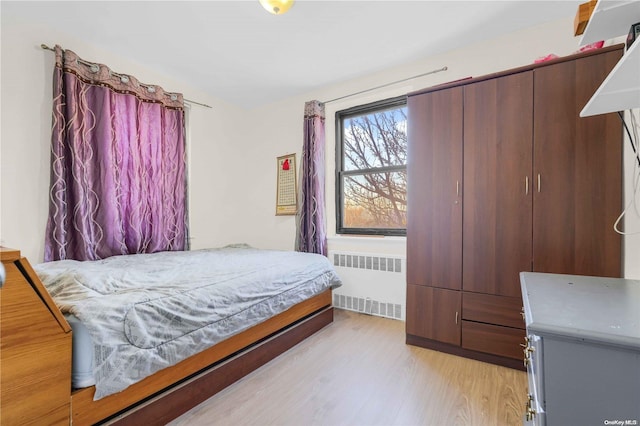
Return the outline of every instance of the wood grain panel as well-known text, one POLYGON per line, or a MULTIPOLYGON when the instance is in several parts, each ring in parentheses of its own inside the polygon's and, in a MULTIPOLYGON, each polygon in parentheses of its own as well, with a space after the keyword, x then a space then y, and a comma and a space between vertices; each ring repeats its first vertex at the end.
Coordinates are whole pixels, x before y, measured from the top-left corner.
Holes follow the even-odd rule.
POLYGON ((533 243, 534 271, 617 277, 621 275, 621 238, 613 229, 613 225, 622 208, 622 130, 619 118, 612 114, 583 118, 578 117, 580 111, 621 56, 621 51, 617 50, 536 69, 534 73, 535 80, 534 103, 534 177, 540 176, 540 187, 534 193, 534 226, 533 243))
POLYGON ((606 53, 616 51, 621 55, 625 47, 624 43, 617 44, 584 52, 577 53, 570 55, 564 56, 541 63, 534 63, 493 73, 471 78, 465 78, 453 81, 449 83, 433 86, 413 92, 409 93, 408 96, 417 96, 423 94, 471 84, 482 81, 503 77, 509 75, 515 74, 550 66, 560 63, 573 61, 577 59, 606 53))
POLYGON ((462 323, 462 347, 468 349, 483 352, 515 359, 523 359, 523 352, 520 344, 524 342, 525 330, 473 322, 464 320, 462 323))
POLYGON ((455 345, 460 345, 461 295, 460 291, 435 288, 426 286, 417 286, 409 284, 407 288, 407 309, 406 330, 407 334, 435 340, 455 345))
POLYGON ((71 334, 62 327, 31 285, 29 281, 39 281, 37 276, 27 278, 19 267, 21 262, 28 265, 27 259, 16 259, 15 255, 3 252, 3 265, 6 271, 6 281, 0 291, 0 362, 1 366, 0 379, 0 424, 14 425, 39 424, 69 424, 71 377, 71 334))
POLYGON ((408 98, 409 118, 407 169, 408 174, 407 273, 408 284, 455 289, 461 289, 462 235, 462 88, 451 89, 408 98))
POLYGON ((26 258, 24 258, 15 263, 20 269, 22 271, 23 275, 37 295, 41 298, 45 305, 57 322, 60 328, 66 333, 68 333, 72 331, 71 327, 60 310, 55 303, 53 299, 26 258))
POLYGON ((0 247, 0 258, 2 262, 12 262, 16 260, 20 259, 20 251, 18 250, 5 247, 0 247))
POLYGON ((525 323, 521 313, 523 304, 521 297, 509 297, 463 292, 462 299, 462 318, 466 320, 499 325, 523 329, 525 328, 525 323))
POLYGON ((491 359, 506 359, 508 339, 522 330, 519 272, 533 271, 611 276, 619 276, 621 269, 621 238, 611 229, 622 207, 622 135, 620 121, 613 114, 581 119, 579 112, 621 56, 622 44, 504 72, 431 88, 409 95, 409 174, 407 244, 407 342, 473 357, 480 353, 491 359), (444 321, 455 308, 453 301, 435 295, 436 288, 462 291, 468 298, 464 299, 463 314, 468 323, 465 347, 457 347, 456 329, 444 321), (455 181, 460 183, 456 199, 449 198, 449 189, 455 181), (464 182, 458 179, 461 164, 464 182))
POLYGON ((160 371, 118 393, 93 401, 95 387, 86 388, 73 392, 71 402, 73 424, 78 425, 90 425, 115 414, 142 400, 215 363, 278 331, 294 322, 323 308, 331 305, 331 290, 307 300, 272 318, 224 341, 173 366, 160 371))
POLYGON ((515 297, 520 296, 519 272, 531 270, 532 254, 532 190, 531 173, 532 169, 533 93, 533 72, 529 71, 464 86, 464 178, 465 184, 463 218, 463 290, 515 297))

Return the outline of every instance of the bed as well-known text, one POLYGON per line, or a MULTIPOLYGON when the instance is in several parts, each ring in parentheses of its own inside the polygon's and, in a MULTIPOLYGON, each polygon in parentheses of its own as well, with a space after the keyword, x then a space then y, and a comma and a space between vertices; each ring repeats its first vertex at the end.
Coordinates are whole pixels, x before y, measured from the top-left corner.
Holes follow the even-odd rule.
MULTIPOLYGON (((94 346, 93 367, 95 385, 70 392, 71 423, 90 424, 102 422, 133 424, 152 419, 159 424, 165 423, 286 350, 332 321, 331 290, 341 284, 328 260, 319 255, 255 249, 242 244, 219 249, 121 256, 94 262, 59 261, 35 266, 33 271, 38 277, 31 285, 39 292, 52 297, 62 313, 73 316, 70 320, 75 333, 88 335, 94 346), (135 372, 133 377, 122 373, 135 372)), ((90 384, 83 375, 84 383, 76 382, 76 387, 90 384)))

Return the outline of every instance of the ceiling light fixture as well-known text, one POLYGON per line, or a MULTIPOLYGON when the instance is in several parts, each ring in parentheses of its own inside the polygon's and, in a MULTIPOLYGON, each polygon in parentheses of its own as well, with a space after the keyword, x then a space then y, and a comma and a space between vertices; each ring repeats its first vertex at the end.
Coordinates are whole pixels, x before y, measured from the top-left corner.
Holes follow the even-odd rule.
POLYGON ((286 13, 292 6, 295 0, 259 0, 264 9, 271 13, 275 15, 280 15, 286 13))

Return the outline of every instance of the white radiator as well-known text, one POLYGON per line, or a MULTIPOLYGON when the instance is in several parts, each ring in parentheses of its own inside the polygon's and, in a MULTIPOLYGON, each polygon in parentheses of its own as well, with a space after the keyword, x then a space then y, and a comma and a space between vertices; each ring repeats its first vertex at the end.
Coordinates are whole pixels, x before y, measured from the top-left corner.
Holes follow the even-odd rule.
POLYGON ((406 278, 406 262, 404 258, 392 255, 330 251, 329 257, 344 285, 333 292, 333 307, 384 317, 401 320, 405 320, 406 278))

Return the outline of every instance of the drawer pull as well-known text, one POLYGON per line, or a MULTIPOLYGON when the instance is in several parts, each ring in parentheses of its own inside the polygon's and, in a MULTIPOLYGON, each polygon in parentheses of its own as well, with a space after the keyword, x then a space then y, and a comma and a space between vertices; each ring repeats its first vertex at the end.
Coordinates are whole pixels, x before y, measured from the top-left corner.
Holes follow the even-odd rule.
POLYGON ((529 364, 531 359, 531 353, 535 351, 535 348, 530 345, 530 341, 528 337, 526 335, 525 337, 525 343, 519 345, 523 348, 524 358, 524 365, 526 368, 529 364))
POLYGON ((528 395, 528 399, 526 404, 525 407, 525 415, 526 421, 532 421, 535 417, 537 413, 537 412, 532 406, 533 401, 533 397, 530 395, 528 395))

